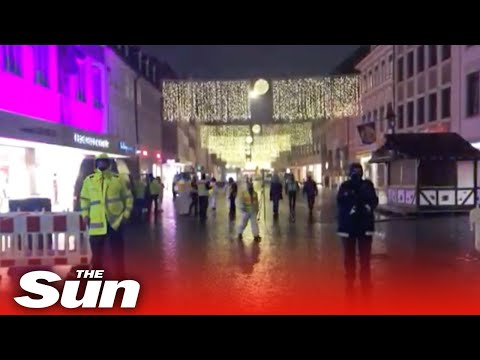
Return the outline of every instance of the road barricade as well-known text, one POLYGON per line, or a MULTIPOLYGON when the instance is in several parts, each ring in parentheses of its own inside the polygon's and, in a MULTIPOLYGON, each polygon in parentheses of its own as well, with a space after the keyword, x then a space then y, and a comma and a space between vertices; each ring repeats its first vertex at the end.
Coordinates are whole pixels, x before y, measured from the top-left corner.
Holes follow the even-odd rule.
POLYGON ((14 213, 0 214, 0 268, 67 265, 72 266, 86 265, 90 263, 91 253, 87 230, 79 212, 53 213, 41 213, 15 212, 14 213))

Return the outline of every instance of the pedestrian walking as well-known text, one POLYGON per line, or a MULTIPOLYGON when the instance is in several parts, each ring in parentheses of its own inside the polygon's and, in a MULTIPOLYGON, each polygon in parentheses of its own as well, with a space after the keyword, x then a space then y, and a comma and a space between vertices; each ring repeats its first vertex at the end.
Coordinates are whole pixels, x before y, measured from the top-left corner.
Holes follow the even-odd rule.
POLYGON ((313 179, 310 173, 307 177, 307 179, 304 184, 303 190, 303 194, 307 197, 309 212, 309 217, 312 218, 313 216, 313 212, 315 201, 315 199, 318 195, 318 191, 317 184, 313 179))
POLYGON ((229 202, 229 215, 231 219, 235 217, 236 211, 236 206, 235 202, 237 197, 238 187, 235 181, 231 177, 228 179, 227 192, 227 198, 229 202))
POLYGON ((259 229, 258 225, 257 218, 259 211, 259 207, 258 194, 254 189, 254 185, 251 180, 247 182, 247 189, 242 192, 240 198, 240 206, 242 214, 242 219, 238 231, 238 239, 240 242, 243 238, 243 232, 250 221, 250 223, 252 232, 254 236, 254 241, 259 242, 261 241, 261 237, 259 235, 259 229))
POLYGON ((199 203, 198 196, 198 186, 196 177, 193 177, 192 181, 191 182, 191 188, 190 193, 191 201, 188 212, 189 216, 190 216, 192 212, 192 208, 194 211, 195 218, 198 214, 198 201, 199 203))
POLYGON ((199 217, 202 222, 203 222, 207 219, 208 201, 209 195, 209 191, 211 188, 210 183, 206 180, 206 176, 204 172, 201 176, 201 179, 197 182, 198 190, 199 217))
POLYGON ((210 206, 213 211, 216 211, 217 201, 217 197, 219 190, 217 182, 215 177, 212 177, 211 181, 210 182, 211 189, 210 194, 210 206))
POLYGON ((297 194, 299 187, 298 183, 295 179, 293 173, 289 179, 287 179, 286 186, 286 194, 288 195, 289 203, 289 209, 290 221, 295 221, 295 214, 296 204, 297 194))
POLYGON ((278 219, 279 211, 279 203, 283 198, 283 187, 280 181, 279 176, 275 174, 272 178, 272 180, 270 188, 270 201, 273 202, 273 212, 274 220, 278 219))

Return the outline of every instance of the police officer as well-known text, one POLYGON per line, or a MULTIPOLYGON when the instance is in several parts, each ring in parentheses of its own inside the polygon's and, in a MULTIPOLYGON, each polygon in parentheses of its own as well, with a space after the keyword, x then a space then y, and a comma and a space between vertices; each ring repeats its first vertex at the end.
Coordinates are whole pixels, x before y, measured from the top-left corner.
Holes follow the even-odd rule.
POLYGON ((338 216, 338 235, 342 237, 344 250, 344 263, 346 275, 347 287, 347 292, 352 290, 356 275, 356 248, 358 247, 360 262, 360 279, 363 290, 368 290, 371 286, 371 274, 370 263, 372 242, 372 238, 374 230, 374 211, 378 204, 378 198, 373 183, 369 180, 363 179, 363 169, 361 164, 355 163, 350 166, 349 173, 349 179, 341 184, 337 194, 338 216))
POLYGON ((123 224, 129 219, 133 205, 133 198, 131 192, 119 176, 111 171, 111 161, 106 154, 100 154, 95 161, 96 169, 94 173, 90 175, 84 180, 81 191, 80 198, 81 210, 82 216, 88 227, 89 231, 92 254, 92 260, 91 265, 94 270, 105 270, 107 274, 110 269, 105 269, 104 252, 105 246, 108 242, 113 254, 115 278, 121 280, 124 276, 124 257, 123 224))
POLYGON ((145 205, 145 201, 147 189, 145 188, 147 187, 145 181, 140 178, 138 178, 134 183, 134 187, 133 191, 135 196, 134 208, 135 216, 135 220, 141 222, 143 221, 143 211, 146 206, 145 205))

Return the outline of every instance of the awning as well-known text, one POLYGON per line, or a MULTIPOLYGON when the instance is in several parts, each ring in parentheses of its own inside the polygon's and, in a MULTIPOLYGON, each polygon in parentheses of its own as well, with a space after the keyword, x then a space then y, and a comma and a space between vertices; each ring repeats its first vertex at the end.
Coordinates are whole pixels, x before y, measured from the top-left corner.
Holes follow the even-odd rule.
POLYGON ((471 144, 456 133, 410 133, 406 134, 390 134, 385 136, 385 144, 373 153, 370 163, 385 163, 401 159, 438 160, 480 160, 480 151, 472 146, 471 144))

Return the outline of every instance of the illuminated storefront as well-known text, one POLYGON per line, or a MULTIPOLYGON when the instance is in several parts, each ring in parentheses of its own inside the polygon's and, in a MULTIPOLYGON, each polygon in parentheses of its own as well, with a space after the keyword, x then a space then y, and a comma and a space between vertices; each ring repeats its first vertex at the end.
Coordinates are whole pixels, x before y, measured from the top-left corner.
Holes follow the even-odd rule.
MULTIPOLYGON (((86 157, 102 153, 107 153, 113 158, 121 159, 127 157, 117 151, 118 141, 107 136, 95 135, 52 124, 41 124, 34 127, 22 127, 13 134, 24 139, 15 139, 5 136, 3 127, 0 131, 0 211, 5 212, 9 210, 8 200, 32 198, 50 198, 52 205, 52 211, 72 210, 73 204, 75 183, 80 175, 80 170, 82 162, 86 157), (40 139, 44 141, 31 141, 40 139)), ((128 168, 121 161, 117 162, 120 172, 128 172, 128 168)), ((0 128, 3 124, 0 120, 0 128)))

